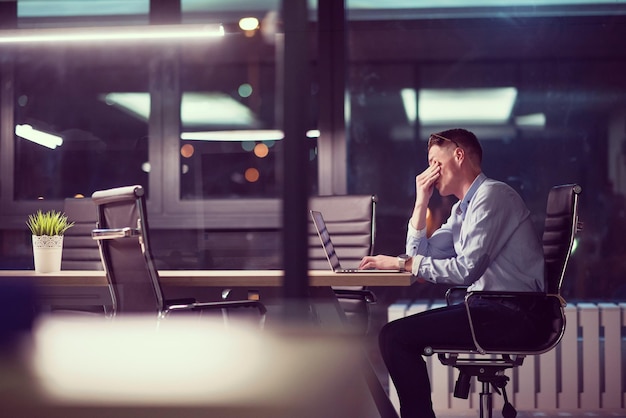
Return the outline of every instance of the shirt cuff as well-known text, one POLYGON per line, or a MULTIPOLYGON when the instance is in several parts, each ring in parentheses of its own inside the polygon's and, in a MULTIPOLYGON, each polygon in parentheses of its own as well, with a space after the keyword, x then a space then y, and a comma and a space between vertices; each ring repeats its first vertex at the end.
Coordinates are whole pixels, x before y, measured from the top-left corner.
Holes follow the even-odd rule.
POLYGON ((417 255, 413 257, 412 262, 412 267, 411 269, 412 275, 419 277, 419 268, 421 264, 423 257, 422 255, 417 255))

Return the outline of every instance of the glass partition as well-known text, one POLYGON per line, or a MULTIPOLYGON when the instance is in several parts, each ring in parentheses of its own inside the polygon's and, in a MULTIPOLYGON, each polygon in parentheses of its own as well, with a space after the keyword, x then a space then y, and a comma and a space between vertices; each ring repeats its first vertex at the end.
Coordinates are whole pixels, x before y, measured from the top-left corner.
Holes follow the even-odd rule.
MULTIPOLYGON (((184 23, 203 23, 216 21, 216 16, 224 16, 222 22, 227 38, 209 48, 202 46, 186 46, 181 49, 180 82, 181 95, 179 157, 180 173, 180 194, 174 198, 183 201, 210 199, 267 198, 281 198, 282 166, 281 96, 280 85, 283 41, 279 20, 280 0, 275 0, 228 6, 228 11, 220 11, 220 6, 184 0, 181 3, 184 23)), ((310 169, 315 172, 317 164, 315 125, 312 121, 309 145, 310 169)), ((315 184, 304 186, 314 190, 315 184)))
MULTIPOLYGON (((527 202, 539 233, 542 227, 547 190, 554 184, 574 182, 582 185, 581 214, 585 224, 572 264, 569 293, 581 298, 625 299, 626 288, 623 241, 626 186, 626 57, 623 46, 626 35, 626 4, 622 2, 567 0, 524 1, 458 0, 412 2, 398 1, 346 0, 346 31, 329 29, 330 37, 318 35, 317 2, 310 2, 312 94, 301 99, 311 103, 311 124, 307 146, 310 154, 308 191, 329 190, 336 184, 349 193, 378 194, 376 253, 402 253, 406 224, 414 200, 414 177, 426 166, 426 136, 432 132, 458 126, 473 130, 483 142, 485 174, 513 185, 527 202), (333 83, 344 72, 330 64, 320 65, 320 56, 330 62, 342 41, 346 46, 345 132, 339 112, 344 83, 333 83), (339 135, 319 134, 317 118, 322 112, 339 135), (319 97, 333 98, 332 103, 317 103, 319 97)), ((203 2, 181 0, 181 22, 185 25, 222 24, 223 38, 168 47, 111 48, 103 44, 80 47, 0 47, 1 107, 1 227, 22 232, 23 216, 43 199, 60 207, 63 198, 121 184, 140 183, 149 190, 152 227, 162 235, 162 253, 168 257, 175 253, 176 234, 192 236, 185 251, 206 254, 218 251, 220 230, 235 237, 224 255, 230 265, 242 264, 239 257, 280 265, 277 239, 270 255, 237 250, 248 246, 249 231, 276 234, 280 227, 281 137, 280 104, 282 44, 278 16, 280 1, 203 2), (51 148, 24 138, 36 131, 63 139, 51 148)), ((52 7, 57 1, 18 1, 18 28, 139 25, 148 28, 150 1, 109 2, 64 2, 69 8, 52 7)), ((453 202, 446 198, 435 198, 431 210, 439 223, 453 202)), ((336 14, 326 13, 328 28, 344 28, 336 14)), ((2 248, 21 248, 9 237, 2 248)), ((203 265, 223 266, 212 259, 203 265)))
POLYGON ((57 200, 75 196, 90 196, 95 190, 127 184, 148 185, 149 161, 148 121, 150 116, 150 104, 148 66, 150 59, 135 53, 130 54, 108 49, 95 50, 56 48, 34 48, 17 53, 13 69, 14 149, 13 198, 17 201, 42 199, 57 200))
MULTIPOLYGON (((423 2, 419 7, 399 9, 362 8, 363 2, 348 1, 350 113, 348 147, 349 192, 354 193, 374 193, 379 195, 377 253, 402 253, 407 222, 413 205, 415 176, 426 167, 426 139, 430 133, 460 126, 475 131, 484 149, 483 170, 488 176, 507 182, 519 192, 531 209, 538 233, 542 233, 548 189, 556 184, 575 183, 582 185, 581 214, 585 229, 578 239, 567 282, 566 296, 587 299, 599 298, 623 300, 626 296, 626 269, 621 261, 626 254, 621 243, 626 220, 623 216, 626 187, 624 148, 626 138, 626 60, 621 43, 626 36, 624 6, 609 7, 599 2, 536 2, 538 7, 526 8, 524 2, 423 2)), ((441 224, 455 199, 438 197, 431 202, 431 214, 441 224)), ((431 292, 419 286, 413 292, 431 292)))

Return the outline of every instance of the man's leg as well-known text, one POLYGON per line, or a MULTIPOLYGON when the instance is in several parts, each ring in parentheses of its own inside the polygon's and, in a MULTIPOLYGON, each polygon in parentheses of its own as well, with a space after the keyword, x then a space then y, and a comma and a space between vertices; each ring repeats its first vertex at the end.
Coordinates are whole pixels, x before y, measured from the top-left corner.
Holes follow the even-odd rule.
POLYGON ((433 345, 440 346, 469 347, 473 346, 464 305, 460 304, 427 311, 397 320, 385 325, 380 332, 379 341, 381 353, 398 393, 402 418, 426 418, 435 417, 432 408, 430 383, 426 364, 422 356, 424 348, 433 345))

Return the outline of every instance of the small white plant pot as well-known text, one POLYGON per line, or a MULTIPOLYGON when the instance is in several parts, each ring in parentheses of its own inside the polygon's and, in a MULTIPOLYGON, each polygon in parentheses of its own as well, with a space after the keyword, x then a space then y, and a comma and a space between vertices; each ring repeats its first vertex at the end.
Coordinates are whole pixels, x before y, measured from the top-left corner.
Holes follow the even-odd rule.
POLYGON ((32 238, 34 261, 35 271, 39 273, 48 273, 59 272, 61 269, 61 265, 63 241, 63 235, 49 236, 44 235, 40 236, 33 235, 32 238))

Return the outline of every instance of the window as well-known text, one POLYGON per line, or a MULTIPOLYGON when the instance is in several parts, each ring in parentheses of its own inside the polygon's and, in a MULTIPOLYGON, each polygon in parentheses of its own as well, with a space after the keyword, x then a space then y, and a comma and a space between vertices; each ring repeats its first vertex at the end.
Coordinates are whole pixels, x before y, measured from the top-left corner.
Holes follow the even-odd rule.
MULTIPOLYGON (((154 44, 122 44, 99 42, 80 45, 57 44, 18 46, 0 46, 2 90, 0 98, 1 136, 0 239, 13 268, 26 267, 32 258, 25 243, 24 216, 37 208, 62 208, 64 198, 78 195, 89 196, 94 190, 138 183, 148 190, 148 207, 157 256, 163 264, 178 268, 279 267, 283 152, 280 112, 279 70, 281 63, 277 15, 278 1, 226 4, 218 11, 214 3, 180 2, 183 26, 222 24, 225 36, 201 42, 154 44), (258 28, 240 28, 240 18, 258 17, 258 28), (54 142, 50 147, 34 142, 34 134, 51 136, 54 142), (229 240, 228 249, 219 247, 229 240)), ((27 31, 59 29, 64 33, 79 33, 82 27, 105 27, 113 34, 123 26, 135 26, 143 31, 159 29, 157 25, 149 26, 149 0, 118 2, 65 2, 63 8, 55 1, 44 2, 18 1, 18 27, 27 31)), ((312 181, 302 187, 316 191, 317 143, 314 120, 307 140, 312 181)))
POLYGON ((148 123, 150 108, 148 88, 148 59, 140 54, 127 54, 116 50, 104 49, 100 50, 38 49, 20 52, 14 67, 13 109, 15 117, 13 199, 18 202, 38 199, 59 200, 77 195, 90 196, 95 190, 129 184, 148 185, 149 163, 149 146, 148 123), (43 136, 58 138, 51 143, 39 140, 43 136), (130 106, 143 98, 140 109, 130 106))
MULTIPOLYGON (((350 68, 349 79, 351 114, 349 144, 349 192, 354 193, 375 193, 379 195, 377 252, 394 254, 402 251, 403 238, 414 197, 414 177, 426 167, 426 139, 429 133, 455 127, 465 127, 476 133, 484 148, 483 170, 489 176, 506 182, 518 190, 532 212, 538 233, 542 232, 547 193, 552 184, 577 183, 582 186, 581 215, 585 225, 566 280, 565 296, 580 299, 598 298, 624 300, 626 293, 626 273, 620 260, 624 255, 623 236, 626 226, 623 211, 626 188, 624 149, 626 118, 626 57, 620 44, 626 35, 622 8, 609 9, 601 5, 567 5, 539 7, 532 9, 505 7, 481 8, 463 4, 446 11, 426 7, 410 11, 389 11, 382 20, 375 10, 350 9, 350 68)), ((436 199, 431 202, 434 209, 448 209, 454 201, 436 199)), ((413 292, 434 292, 419 286, 413 292)))

